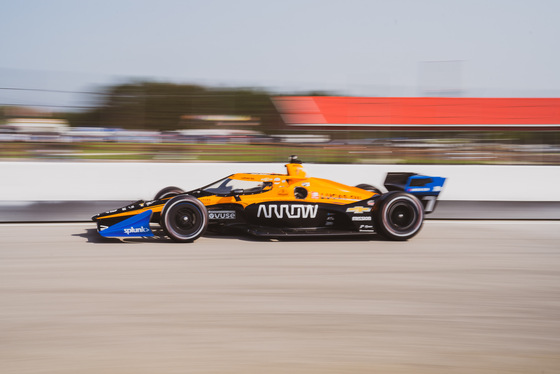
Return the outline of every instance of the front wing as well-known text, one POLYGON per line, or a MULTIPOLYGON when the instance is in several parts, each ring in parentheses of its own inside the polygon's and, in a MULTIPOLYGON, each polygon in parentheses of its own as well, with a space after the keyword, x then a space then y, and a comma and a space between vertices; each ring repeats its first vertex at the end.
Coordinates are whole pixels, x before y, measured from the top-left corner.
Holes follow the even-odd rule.
POLYGON ((122 237, 126 238, 131 237, 150 237, 154 236, 149 224, 153 211, 148 209, 147 211, 134 215, 111 226, 104 226, 100 220, 98 223, 98 231, 101 236, 106 237, 115 237, 119 238, 122 237))

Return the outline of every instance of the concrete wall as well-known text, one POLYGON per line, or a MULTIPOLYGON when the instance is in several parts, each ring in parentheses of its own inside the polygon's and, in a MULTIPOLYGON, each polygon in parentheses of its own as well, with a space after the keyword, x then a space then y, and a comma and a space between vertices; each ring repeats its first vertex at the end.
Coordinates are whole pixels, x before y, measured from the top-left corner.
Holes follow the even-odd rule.
MULTIPOLYGON (((82 162, 0 162, 0 201, 71 201, 151 199, 157 191, 166 186, 175 185, 187 190, 197 188, 236 172, 285 173, 284 164, 246 163, 241 164, 225 163, 104 163, 82 162)), ((350 185, 365 183, 381 186, 387 172, 412 172, 448 178, 439 200, 470 201, 560 201, 560 166, 503 166, 441 165, 346 165, 304 164, 309 176, 325 178, 350 185)))

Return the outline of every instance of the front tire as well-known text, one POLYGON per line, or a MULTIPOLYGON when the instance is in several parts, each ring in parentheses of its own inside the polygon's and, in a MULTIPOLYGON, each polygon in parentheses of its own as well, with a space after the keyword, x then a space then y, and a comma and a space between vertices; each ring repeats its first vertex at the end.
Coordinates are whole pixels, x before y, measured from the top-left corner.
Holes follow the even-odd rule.
POLYGON ((422 203, 414 196, 410 194, 402 192, 391 192, 382 196, 377 204, 375 215, 377 230, 384 237, 391 240, 402 241, 410 239, 419 232, 423 224, 424 212, 422 203))
POLYGON ((197 239, 204 234, 208 225, 208 217, 207 210, 203 203, 191 196, 185 195, 180 195, 172 198, 166 203, 162 211, 160 219, 160 224, 168 236, 173 240, 177 242, 191 242, 197 239))

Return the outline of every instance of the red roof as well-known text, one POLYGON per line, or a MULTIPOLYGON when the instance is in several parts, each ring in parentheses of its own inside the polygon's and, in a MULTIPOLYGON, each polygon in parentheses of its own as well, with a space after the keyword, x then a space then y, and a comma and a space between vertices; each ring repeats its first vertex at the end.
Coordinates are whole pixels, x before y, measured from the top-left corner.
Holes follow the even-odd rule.
POLYGON ((422 97, 390 98, 376 97, 275 97, 274 103, 288 126, 321 127, 335 129, 361 128, 434 130, 443 129, 506 129, 517 130, 521 129, 560 130, 560 98, 444 98, 422 97))

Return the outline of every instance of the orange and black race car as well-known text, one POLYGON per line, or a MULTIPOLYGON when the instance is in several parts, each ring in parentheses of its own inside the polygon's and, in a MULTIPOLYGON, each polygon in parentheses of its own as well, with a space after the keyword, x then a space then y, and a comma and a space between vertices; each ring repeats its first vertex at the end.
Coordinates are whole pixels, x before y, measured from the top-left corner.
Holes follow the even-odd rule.
POLYGON ((292 155, 285 174, 265 174, 243 173, 233 174, 204 187, 186 192, 177 187, 165 187, 150 201, 138 201, 128 206, 93 216, 92 220, 97 223, 99 234, 105 237, 143 237, 154 236, 150 224, 159 224, 169 238, 178 242, 193 242, 207 231, 226 232, 238 231, 261 237, 279 238, 289 236, 367 235, 378 234, 389 240, 408 240, 421 230, 425 214, 433 211, 437 197, 442 189, 446 178, 424 176, 411 173, 388 173, 384 185, 388 192, 384 192, 370 185, 362 184, 354 187, 324 179, 308 177, 297 157, 292 155))

